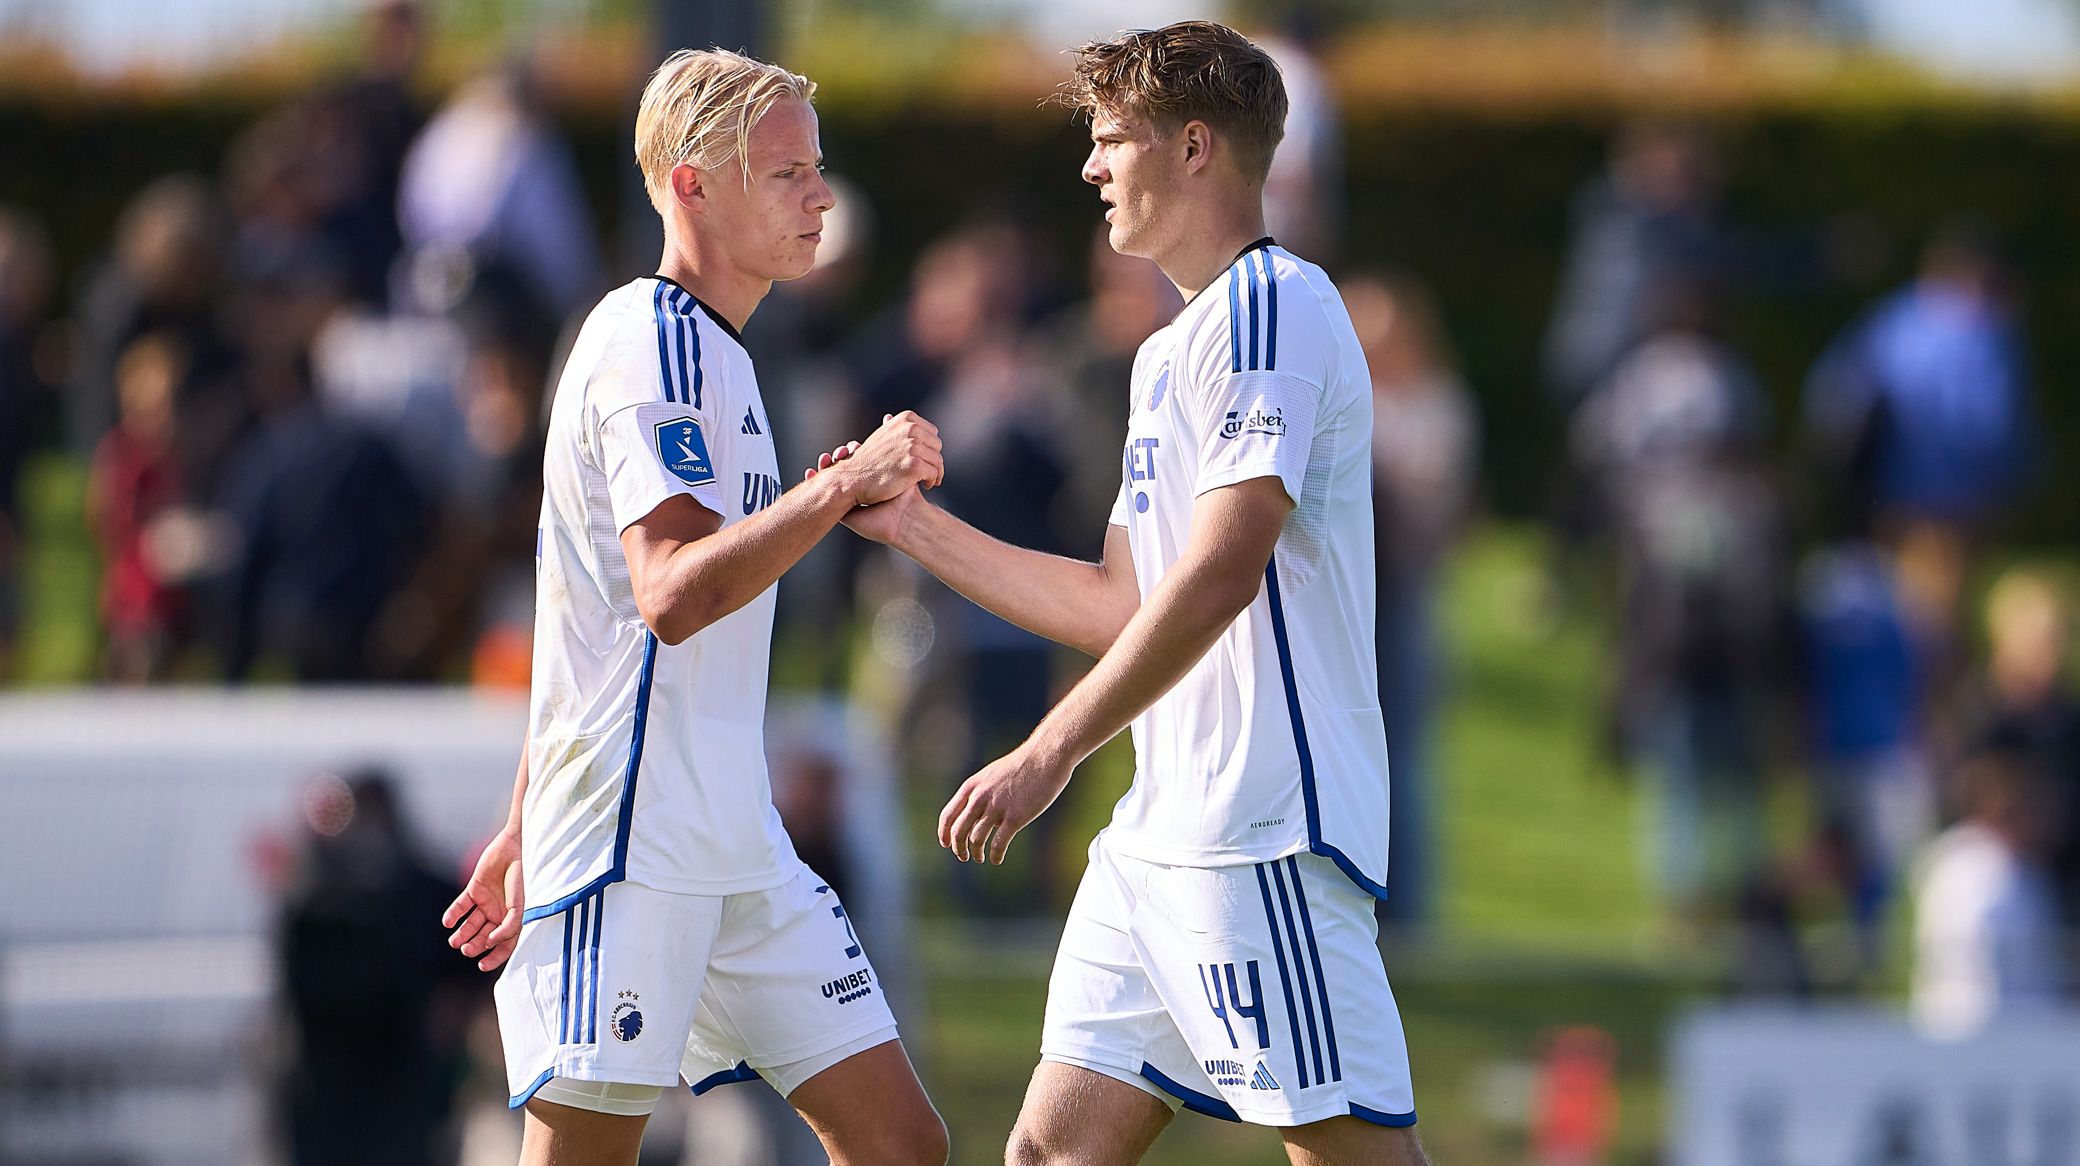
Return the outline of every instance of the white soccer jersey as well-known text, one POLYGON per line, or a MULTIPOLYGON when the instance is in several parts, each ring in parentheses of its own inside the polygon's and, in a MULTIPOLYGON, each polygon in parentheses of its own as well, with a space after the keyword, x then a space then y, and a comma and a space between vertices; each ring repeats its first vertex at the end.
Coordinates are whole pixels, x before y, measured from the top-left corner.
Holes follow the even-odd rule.
POLYGON ((647 276, 611 292, 587 317, 570 355, 553 400, 545 460, 529 745, 530 780, 523 811, 523 849, 529 920, 554 914, 600 887, 626 878, 663 891, 714 896, 772 888, 792 878, 800 866, 772 804, 763 746, 774 588, 676 646, 661 643, 639 615, 619 534, 669 497, 684 493, 732 525, 773 502, 781 492, 775 450, 750 360, 731 327, 674 282, 647 276))
POLYGON ((1389 773, 1374 659, 1375 561, 1370 492, 1371 389, 1365 359, 1339 295, 1322 270, 1265 241, 1246 249, 1229 270, 1142 345, 1135 360, 1123 486, 1110 521, 1127 529, 1139 589, 1145 601, 1186 547, 1197 496, 1222 486, 1275 475, 1295 502, 1258 597, 1180 682, 1133 722, 1136 779, 1116 808, 1108 836, 1120 854, 1179 867, 1257 863, 1306 850, 1324 856, 1366 890, 1385 897, 1389 773))

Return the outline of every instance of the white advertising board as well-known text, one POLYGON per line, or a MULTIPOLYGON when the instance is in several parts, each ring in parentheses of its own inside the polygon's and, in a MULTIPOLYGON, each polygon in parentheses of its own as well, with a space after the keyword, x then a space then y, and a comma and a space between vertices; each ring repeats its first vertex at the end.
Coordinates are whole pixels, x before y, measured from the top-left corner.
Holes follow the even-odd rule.
POLYGON ((1965 1041, 1937 1041, 1919 1034, 1901 1013, 1868 1008, 1797 1008, 1770 1006, 1714 1009, 1694 1014, 1680 1024, 1672 1044, 1672 1146, 1674 1166, 2080 1166, 2080 1012, 2043 1013, 2006 1020, 1965 1041))

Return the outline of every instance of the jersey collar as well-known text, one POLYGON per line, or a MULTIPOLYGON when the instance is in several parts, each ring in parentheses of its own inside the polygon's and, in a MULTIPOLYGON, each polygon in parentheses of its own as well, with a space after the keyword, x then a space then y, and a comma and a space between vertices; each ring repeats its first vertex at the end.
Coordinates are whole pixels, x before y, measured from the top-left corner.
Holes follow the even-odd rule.
MULTIPOLYGON (((1275 238, 1267 235, 1248 244, 1240 250, 1230 262, 1229 269, 1241 261, 1243 257, 1254 251, 1271 247, 1275 245, 1275 238)), ((1189 307, 1191 303, 1205 293, 1206 288, 1202 288, 1192 296, 1191 300, 1186 301, 1185 307, 1189 307)))
POLYGON ((721 329, 741 347, 744 342, 737 328, 683 285, 668 276, 654 273, 649 277, 677 289, 684 294, 721 329))

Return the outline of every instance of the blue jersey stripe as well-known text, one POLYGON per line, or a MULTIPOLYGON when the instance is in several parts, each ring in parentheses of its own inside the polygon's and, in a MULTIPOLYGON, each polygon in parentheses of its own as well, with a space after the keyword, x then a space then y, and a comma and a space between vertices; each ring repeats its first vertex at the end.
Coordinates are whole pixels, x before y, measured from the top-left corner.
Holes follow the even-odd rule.
POLYGON ((1239 275, 1231 268, 1228 274, 1228 295, 1230 306, 1231 357, 1231 372, 1242 371, 1242 362, 1240 332, 1240 322, 1239 275))
POLYGON ((1305 1061, 1301 1054, 1301 1034, 1289 972, 1264 865, 1260 862, 1255 868, 1263 901, 1267 923, 1286 1004, 1296 1064, 1299 1070, 1298 1086, 1304 1090, 1309 1084, 1305 1061))
POLYGON ((1275 861, 1272 865, 1272 878, 1277 890, 1281 913, 1294 959, 1296 980, 1299 985, 1300 995, 1314 1068, 1314 1078, 1317 1083, 1326 1083, 1319 1030, 1313 996, 1308 983, 1308 971, 1306 963, 1301 956, 1300 942, 1282 870, 1275 861))
POLYGON ((1376 898, 1384 900, 1389 894, 1383 885, 1367 876, 1345 853, 1323 840, 1314 770, 1303 718, 1276 572, 1276 556, 1266 569, 1266 584, 1275 645, 1278 655, 1299 765, 1310 852, 1329 859, 1351 880, 1376 898))
POLYGON ((1286 859, 1292 878, 1294 895, 1297 902, 1301 920, 1306 935, 1310 961, 1313 966, 1326 1043, 1328 1047, 1331 1079, 1341 1082, 1340 1060, 1328 990, 1299 868, 1295 857, 1290 856, 1286 859))
POLYGON ((1258 289, 1249 255, 1245 255, 1239 265, 1243 270, 1237 278, 1247 277, 1248 331, 1248 367, 1252 370, 1259 369, 1258 328, 1258 289))
POLYGON ((1259 263, 1263 271, 1266 291, 1266 328, 1264 369, 1275 370, 1275 353, 1277 318, 1277 281, 1272 268, 1270 251, 1266 249, 1257 253, 1259 263))
POLYGON ((689 403, 697 409, 700 405, 700 395, 698 391, 699 362, 700 358, 697 333, 694 329, 693 321, 683 311, 674 314, 674 321, 679 351, 678 374, 679 399, 683 403, 689 403), (693 377, 693 382, 689 386, 689 374, 693 377))
POLYGON ((669 402, 675 400, 673 393, 673 367, 671 355, 668 348, 668 326, 666 320, 665 304, 666 284, 659 282, 653 297, 653 312, 657 331, 660 366, 660 378, 665 399, 669 402))

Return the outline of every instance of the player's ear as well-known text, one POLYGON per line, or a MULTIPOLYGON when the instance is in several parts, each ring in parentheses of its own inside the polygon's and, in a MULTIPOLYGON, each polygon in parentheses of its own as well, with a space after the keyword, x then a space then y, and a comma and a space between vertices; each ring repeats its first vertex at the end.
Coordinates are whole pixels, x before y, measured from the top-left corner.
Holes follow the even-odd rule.
POLYGON ((698 210, 705 201, 706 193, 703 185, 705 177, 701 171, 690 164, 682 163, 674 167, 670 175, 670 184, 675 200, 689 209, 698 210))
POLYGON ((1187 122, 1180 132, 1184 153, 1183 158, 1187 173, 1195 173, 1204 168, 1211 156, 1213 142, 1211 128, 1203 121, 1193 120, 1187 122))

